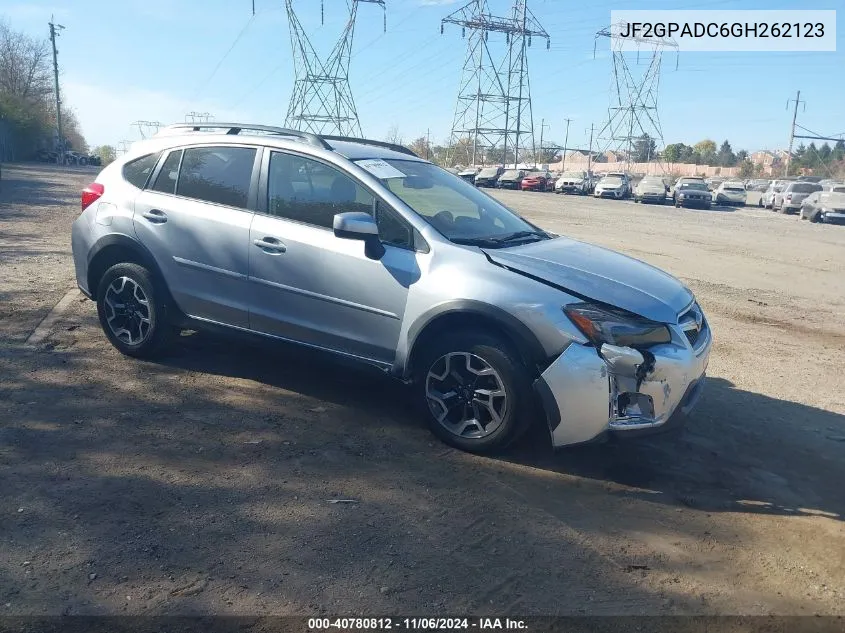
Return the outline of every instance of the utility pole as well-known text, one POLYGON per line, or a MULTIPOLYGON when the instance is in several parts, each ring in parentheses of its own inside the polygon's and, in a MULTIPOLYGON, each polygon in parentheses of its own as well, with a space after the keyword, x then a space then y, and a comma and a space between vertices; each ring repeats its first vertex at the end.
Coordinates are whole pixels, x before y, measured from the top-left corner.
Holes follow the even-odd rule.
MULTIPOLYGON (((790 137, 788 151, 785 162, 784 172, 783 176, 787 178, 790 165, 794 141, 798 107, 799 103, 805 103, 800 101, 800 90, 798 90, 794 101, 795 105, 793 115, 790 133, 790 137)), ((789 104, 792 100, 791 99, 787 101, 787 109, 789 108, 789 104)))
POLYGON ((592 154, 593 138, 594 128, 594 124, 591 123, 590 132, 590 137, 588 155, 588 174, 591 170, 592 154))
POLYGON ((569 128, 571 119, 567 118, 563 120, 565 120, 567 125, 566 128, 565 142, 564 143, 563 154, 561 170, 565 171, 566 156, 568 141, 569 128))
POLYGON ((58 36, 57 29, 61 30, 66 27, 58 24, 54 24, 52 14, 50 23, 49 21, 50 36, 52 47, 54 74, 54 83, 55 93, 58 140, 61 160, 63 159, 65 149, 63 135, 61 113, 61 104, 59 84, 59 73, 57 59, 56 37, 58 36))
POLYGON ((431 128, 427 129, 426 142, 426 160, 430 160, 430 129, 431 128))
MULTIPOLYGON (((540 155, 543 151, 543 145, 544 131, 546 127, 551 127, 545 123, 545 118, 541 119, 540 134, 540 155)), ((535 168, 537 165, 537 156, 535 152, 535 168)))

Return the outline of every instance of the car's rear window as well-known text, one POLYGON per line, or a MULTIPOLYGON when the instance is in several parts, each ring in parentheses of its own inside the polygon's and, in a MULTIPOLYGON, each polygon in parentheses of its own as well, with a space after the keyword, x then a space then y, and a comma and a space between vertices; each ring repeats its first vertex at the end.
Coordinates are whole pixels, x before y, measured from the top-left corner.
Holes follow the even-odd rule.
POLYGON ((810 193, 821 190, 822 187, 820 185, 813 183, 796 183, 792 185, 790 190, 796 193, 810 193))
POLYGON ((122 171, 123 178, 132 185, 140 189, 144 188, 161 155, 161 151, 156 153, 143 156, 128 162, 123 166, 122 171))

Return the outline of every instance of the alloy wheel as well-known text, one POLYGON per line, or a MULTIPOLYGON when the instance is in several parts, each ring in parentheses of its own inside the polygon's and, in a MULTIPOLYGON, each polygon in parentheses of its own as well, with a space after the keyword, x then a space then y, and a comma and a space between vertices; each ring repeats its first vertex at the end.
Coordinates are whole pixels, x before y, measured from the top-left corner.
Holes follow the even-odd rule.
POLYGON ((106 309, 106 321, 113 335, 122 342, 131 345, 139 345, 149 336, 152 324, 149 300, 140 285, 129 277, 122 276, 113 280, 106 291, 104 299, 104 305, 106 309))
POLYGON ((440 357, 431 365, 425 381, 426 398, 430 411, 441 426, 451 433, 461 438, 476 439, 488 436, 497 430, 502 424, 508 408, 508 399, 503 379, 489 363, 479 356, 466 352, 450 352, 440 357))

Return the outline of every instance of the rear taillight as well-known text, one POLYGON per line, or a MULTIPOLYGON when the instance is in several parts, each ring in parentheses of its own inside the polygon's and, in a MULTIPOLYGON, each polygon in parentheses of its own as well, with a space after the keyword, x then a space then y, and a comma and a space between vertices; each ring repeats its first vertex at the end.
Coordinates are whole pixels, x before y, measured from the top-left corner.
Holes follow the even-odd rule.
POLYGON ((104 192, 104 185, 95 182, 90 184, 82 190, 81 199, 81 207, 83 211, 102 196, 104 192))
POLYGON ((790 193, 786 195, 786 199, 790 201, 792 200, 792 194, 790 193))

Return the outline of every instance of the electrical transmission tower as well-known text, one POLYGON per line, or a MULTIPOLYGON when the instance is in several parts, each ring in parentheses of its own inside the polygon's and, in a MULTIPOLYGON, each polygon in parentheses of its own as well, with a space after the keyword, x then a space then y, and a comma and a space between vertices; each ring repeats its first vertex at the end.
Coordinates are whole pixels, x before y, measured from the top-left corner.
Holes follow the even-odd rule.
POLYGON ((151 121, 139 120, 132 123, 131 125, 136 126, 142 139, 145 139, 157 133, 163 124, 157 121, 151 121))
POLYGON ((669 39, 660 40, 635 38, 638 46, 636 52, 625 50, 626 42, 630 44, 632 38, 622 38, 620 33, 627 28, 623 22, 598 31, 594 39, 610 38, 612 53, 612 73, 611 90, 613 94, 608 111, 608 118, 599 131, 596 138, 600 151, 611 150, 624 157, 627 167, 638 157, 649 161, 656 157, 655 152, 664 146, 664 139, 659 117, 657 103, 663 52, 668 48, 678 49, 677 43, 669 39), (645 143, 645 156, 634 156, 643 153, 638 144, 645 143), (648 66, 640 64, 641 57, 647 58, 648 66), (641 73, 640 67, 646 68, 641 73))
POLYGON ((479 160, 507 164, 510 153, 515 163, 519 162, 520 150, 528 149, 532 157, 536 155, 527 53, 533 37, 544 38, 548 50, 551 38, 527 6, 527 0, 515 0, 510 16, 497 17, 490 13, 487 0, 472 0, 442 20, 441 34, 446 23, 462 26, 462 36, 467 37, 467 49, 452 128, 450 146, 450 161, 457 152, 472 164, 478 164, 479 160), (491 47, 489 40, 490 33, 504 34, 505 47, 491 47), (530 143, 530 148, 526 148, 523 138, 530 143))
POLYGON ((214 117, 210 113, 206 112, 200 112, 192 111, 185 114, 185 122, 198 123, 206 123, 211 121, 214 117))
MULTIPOLYGON (((327 58, 323 59, 318 55, 295 12, 292 0, 285 0, 290 29, 295 75, 295 81, 285 123, 287 127, 319 134, 334 134, 344 136, 362 136, 362 131, 349 84, 349 71, 354 32, 359 4, 368 3, 380 5, 384 11, 384 27, 386 31, 386 0, 346 0, 348 9, 348 19, 339 39, 327 58)), ((321 0, 321 17, 326 14, 321 0)))

